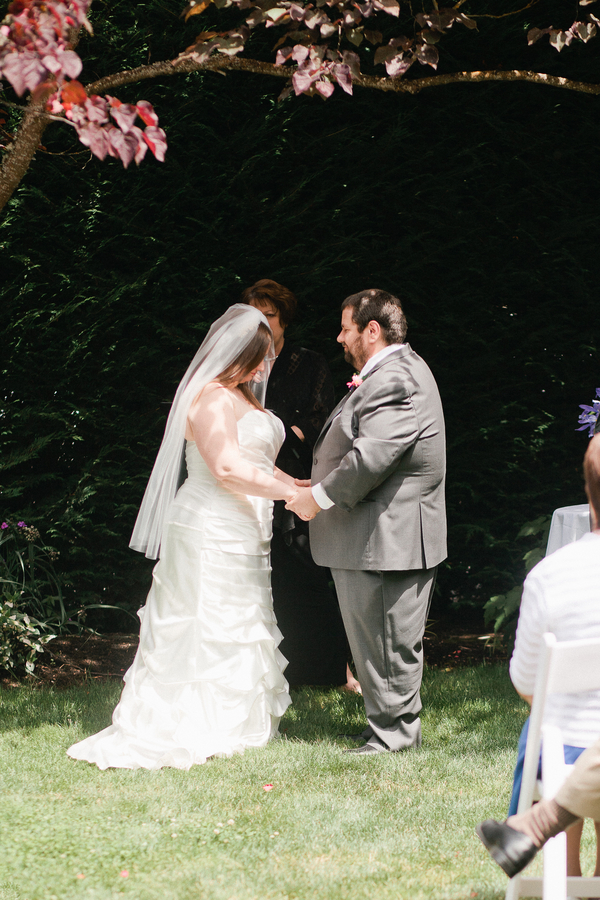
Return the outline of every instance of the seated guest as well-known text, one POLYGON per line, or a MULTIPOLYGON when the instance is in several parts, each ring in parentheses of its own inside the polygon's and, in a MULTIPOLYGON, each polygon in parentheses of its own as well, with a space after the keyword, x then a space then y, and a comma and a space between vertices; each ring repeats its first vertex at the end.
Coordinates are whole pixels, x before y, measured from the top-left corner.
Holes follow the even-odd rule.
MULTIPOLYGON (((542 635, 550 631, 561 641, 600 637, 600 434, 591 439, 584 460, 585 487, 591 510, 592 531, 576 542, 563 547, 541 561, 531 572, 525 581, 514 651, 510 664, 510 677, 517 691, 530 705, 542 648, 542 635)), ((565 745, 565 762, 571 764, 600 738, 600 690, 577 694, 555 694, 548 697, 544 722, 560 727, 565 745)), ((569 875, 580 876, 579 847, 583 822, 579 822, 567 834, 567 867, 569 875)), ((528 727, 527 720, 520 738, 509 817, 517 812, 528 727)), ((600 837, 600 825, 596 822, 597 842, 600 837)), ((595 874, 600 876, 600 859, 595 874)))
MULTIPOLYGON (((578 758, 571 773, 552 800, 542 799, 523 814, 512 816, 505 823, 489 819, 477 825, 476 832, 496 862, 511 879, 526 867, 546 841, 563 831, 582 825, 582 820, 586 817, 594 819, 597 832, 600 825, 600 739, 578 758)), ((595 875, 599 875, 597 863, 595 875)))

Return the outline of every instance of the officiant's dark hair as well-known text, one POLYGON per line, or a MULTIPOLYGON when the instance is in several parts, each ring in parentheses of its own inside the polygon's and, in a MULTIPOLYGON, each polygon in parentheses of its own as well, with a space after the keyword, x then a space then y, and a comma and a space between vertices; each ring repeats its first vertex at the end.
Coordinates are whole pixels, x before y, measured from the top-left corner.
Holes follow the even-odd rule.
POLYGON ((297 299, 291 290, 271 279, 260 279, 251 287, 244 290, 241 296, 241 302, 252 305, 253 301, 259 307, 271 304, 275 307, 279 315, 280 324, 285 328, 291 323, 296 313, 297 305, 297 299))
POLYGON ((597 434, 591 439, 586 452, 583 465, 585 480, 585 489, 590 504, 594 510, 597 523, 600 525, 600 434, 597 434))
POLYGON ((375 289, 371 289, 347 297, 342 304, 342 309, 352 307, 352 320, 358 327, 359 332, 364 331, 370 321, 376 321, 380 325, 386 344, 403 343, 407 333, 407 322, 399 299, 385 291, 375 289))
MULTIPOLYGON (((272 339, 271 331, 265 323, 261 321, 258 325, 256 333, 243 350, 223 372, 218 376, 217 380, 226 386, 238 383, 238 379, 245 376, 259 365, 265 357, 271 345, 272 339)), ((238 388, 249 403, 259 409, 263 408, 247 384, 238 384, 238 388)))

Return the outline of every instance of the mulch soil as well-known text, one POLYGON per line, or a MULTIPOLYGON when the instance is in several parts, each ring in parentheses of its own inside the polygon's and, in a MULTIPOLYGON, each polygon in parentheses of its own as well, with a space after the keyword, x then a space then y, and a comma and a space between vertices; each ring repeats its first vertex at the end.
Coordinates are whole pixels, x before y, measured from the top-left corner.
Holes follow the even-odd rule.
MULTIPOLYGON (((30 683, 38 685, 51 685, 61 688, 68 687, 88 680, 102 680, 121 679, 133 660, 138 643, 138 634, 83 634, 58 637, 49 643, 44 653, 38 657, 34 676, 23 677, 19 680, 9 673, 0 671, 0 687, 12 687, 22 683, 30 683)), ((494 641, 488 631, 477 623, 459 625, 441 620, 428 624, 424 639, 426 665, 450 671, 455 668, 505 660, 507 656, 506 648, 494 641)))

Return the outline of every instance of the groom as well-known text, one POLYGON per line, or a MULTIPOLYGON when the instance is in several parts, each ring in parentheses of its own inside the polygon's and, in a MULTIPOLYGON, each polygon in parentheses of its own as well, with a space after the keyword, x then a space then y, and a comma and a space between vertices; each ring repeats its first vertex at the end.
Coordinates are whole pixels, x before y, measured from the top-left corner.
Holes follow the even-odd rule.
POLYGON ((312 487, 304 486, 289 507, 310 522, 311 553, 318 564, 331 567, 343 617, 364 698, 368 727, 362 734, 349 737, 367 742, 346 752, 361 754, 403 750, 421 745, 420 690, 423 662, 422 639, 438 564, 446 557, 446 528, 444 495, 445 453, 443 413, 436 382, 426 363, 405 342, 406 322, 399 299, 383 291, 369 290, 348 297, 342 304, 342 328, 337 340, 344 348, 345 358, 360 374, 357 385, 343 398, 326 422, 313 450, 312 487))

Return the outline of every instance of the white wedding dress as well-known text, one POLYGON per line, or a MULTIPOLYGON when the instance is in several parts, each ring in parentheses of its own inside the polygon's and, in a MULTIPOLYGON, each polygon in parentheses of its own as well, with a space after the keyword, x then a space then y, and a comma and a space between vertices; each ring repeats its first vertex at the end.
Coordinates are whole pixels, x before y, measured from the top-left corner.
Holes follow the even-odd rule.
MULTIPOLYGON (((250 747, 263 747, 277 731, 279 720, 291 701, 283 671, 287 662, 277 647, 282 638, 274 617, 270 584, 270 544, 272 525, 272 501, 228 491, 211 475, 194 442, 188 440, 186 448, 187 478, 170 507, 159 561, 153 572, 153 582, 145 607, 138 612, 141 620, 140 643, 134 662, 124 677, 125 686, 110 727, 68 748, 69 756, 95 763, 102 769, 110 767, 157 769, 164 766, 187 769, 214 756, 229 756, 250 747)), ((252 409, 237 422, 241 456, 269 475, 285 435, 281 421, 271 414, 252 409)))

